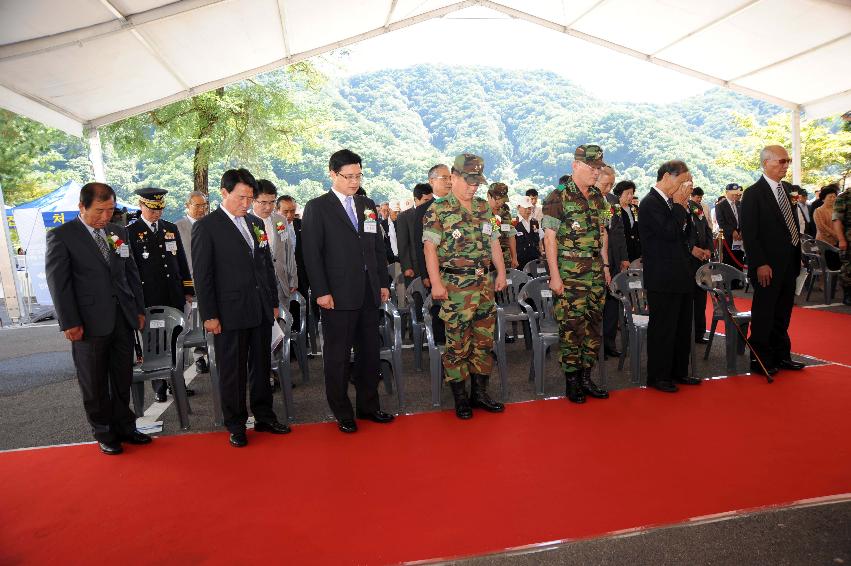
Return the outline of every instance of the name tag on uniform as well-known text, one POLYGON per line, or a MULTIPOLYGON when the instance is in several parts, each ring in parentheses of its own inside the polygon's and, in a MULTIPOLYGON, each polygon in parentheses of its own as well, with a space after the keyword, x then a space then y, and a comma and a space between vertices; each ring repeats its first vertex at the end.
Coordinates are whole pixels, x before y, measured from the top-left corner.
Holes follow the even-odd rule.
POLYGON ((178 252, 177 251, 177 243, 174 241, 167 241, 165 244, 166 251, 174 253, 178 252))
POLYGON ((504 232, 509 232, 511 229, 512 228, 510 224, 502 224, 500 228, 501 231, 504 232))
POLYGON ((493 229, 492 225, 488 222, 482 224, 482 232, 486 235, 491 235, 493 230, 493 229))
POLYGON ((363 225, 364 232, 366 233, 370 233, 374 234, 377 233, 377 223, 374 221, 365 221, 363 225))
POLYGON ((123 244, 118 248, 118 252, 121 258, 128 258, 129 256, 129 248, 127 244, 123 244))

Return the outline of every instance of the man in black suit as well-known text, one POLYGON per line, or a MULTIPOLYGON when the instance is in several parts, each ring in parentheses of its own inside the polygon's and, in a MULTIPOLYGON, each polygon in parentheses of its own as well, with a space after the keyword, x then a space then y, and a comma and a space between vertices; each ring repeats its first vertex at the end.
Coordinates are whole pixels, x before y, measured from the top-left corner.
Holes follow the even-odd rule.
MULTIPOLYGON (((629 266, 627 243, 622 218, 619 213, 619 198, 611 192, 615 179, 615 173, 612 167, 605 165, 601 170, 596 185, 603 195, 611 211, 611 215, 606 230, 608 241, 608 261, 612 278, 629 266)), ((611 293, 607 286, 603 311, 603 340, 605 356, 618 357, 622 354, 616 347, 620 303, 611 293)))
POLYGON ((643 252, 643 274, 650 315, 648 330, 648 385, 664 392, 678 392, 674 382, 691 385, 700 384, 700 379, 687 376, 692 332, 692 289, 694 285, 694 276, 689 258, 688 244, 691 226, 688 220, 687 202, 692 188, 691 174, 683 161, 675 160, 664 163, 658 170, 656 185, 641 202, 639 213, 641 220, 639 227, 643 252))
MULTIPOLYGON (((134 191, 139 197, 141 217, 127 226, 130 247, 140 274, 146 307, 159 306, 168 306, 183 312, 186 302, 192 303, 194 295, 194 289, 181 236, 176 225, 162 219, 167 190, 150 187, 134 191)), ((152 385, 157 402, 165 402, 168 388, 167 380, 152 380, 152 385)), ((194 395, 194 391, 188 388, 186 390, 188 396, 194 395)))
MULTIPOLYGON (((702 206, 703 190, 699 187, 695 187, 689 200, 688 207, 691 227, 688 245, 690 256, 692 274, 695 275, 698 269, 710 260, 713 240, 713 235, 702 206)), ((707 292, 700 287, 694 279, 693 284, 693 315, 695 344, 707 344, 709 339, 704 336, 706 330, 706 308, 707 292)))
POLYGON ((618 211, 621 217, 621 223, 624 229, 627 251, 627 258, 630 263, 640 258, 642 254, 638 223, 637 207, 633 205, 636 186, 631 180, 622 180, 616 184, 612 192, 618 199, 618 211))
POLYGON ((48 232, 45 262, 46 276, 60 328, 72 343, 72 353, 87 419, 102 452, 111 456, 122 453, 121 442, 144 444, 151 442, 151 437, 136 431, 136 417, 129 407, 133 362, 133 332, 144 327, 144 312, 143 294, 138 271, 127 244, 126 231, 120 225, 109 223, 115 207, 115 193, 110 186, 100 183, 89 183, 81 188, 78 218, 48 232))
POLYGON ((516 246, 519 268, 522 269, 525 265, 531 261, 539 260, 541 256, 541 237, 540 224, 532 215, 535 207, 528 196, 524 196, 520 200, 517 205, 518 214, 514 221, 516 232, 516 246))
MULTIPOLYGON (((428 183, 419 183, 413 188, 414 207, 401 212, 397 218, 397 231, 399 258, 402 271, 408 284, 414 279, 425 273, 425 265, 419 262, 423 246, 422 241, 415 241, 416 232, 417 208, 433 198, 433 189, 428 183)), ((420 221, 420 232, 423 230, 420 221)))
POLYGON ((791 343, 788 333, 794 299, 795 283, 801 267, 800 231, 791 206, 790 185, 782 183, 791 160, 783 146, 766 146, 759 155, 764 173, 758 181, 746 189, 742 202, 743 236, 749 259, 748 275, 754 287, 750 338, 751 354, 751 371, 772 376, 779 369, 800 370, 805 365, 791 360, 791 343))
POLYGON ((206 331, 213 334, 219 375, 224 423, 229 432, 229 443, 237 448, 247 446, 246 425, 248 415, 246 404, 246 382, 250 390, 250 406, 255 419, 254 431, 281 434, 290 432, 289 426, 278 422, 273 406, 273 395, 270 383, 272 326, 279 315, 275 273, 268 245, 268 238, 262 220, 247 213, 258 193, 258 184, 250 172, 244 169, 225 171, 221 181, 222 204, 218 209, 194 223, 192 233, 192 257, 199 311, 206 331))
POLYGON ((378 391, 379 357, 379 341, 378 326, 380 305, 390 297, 387 282, 387 259, 375 204, 368 197, 356 195, 362 177, 361 158, 350 150, 344 149, 332 154, 329 161, 329 174, 333 186, 329 192, 308 202, 303 215, 303 238, 305 263, 317 303, 321 309, 324 339, 324 369, 327 400, 341 431, 345 433, 357 432, 355 417, 388 424, 395 417, 380 410, 378 391), (350 355, 353 346, 355 351, 356 413, 349 399, 350 355))
POLYGON ((792 185, 793 196, 796 196, 796 202, 793 207, 793 211, 797 217, 800 232, 809 236, 814 239, 816 235, 816 227, 811 215, 809 207, 807 203, 808 194, 807 190, 797 185, 792 185))
POLYGON ((745 252, 742 248, 742 205, 740 201, 741 195, 741 187, 735 183, 731 183, 726 186, 726 198, 716 205, 716 221, 724 236, 723 256, 723 262, 739 269, 743 269, 745 252))

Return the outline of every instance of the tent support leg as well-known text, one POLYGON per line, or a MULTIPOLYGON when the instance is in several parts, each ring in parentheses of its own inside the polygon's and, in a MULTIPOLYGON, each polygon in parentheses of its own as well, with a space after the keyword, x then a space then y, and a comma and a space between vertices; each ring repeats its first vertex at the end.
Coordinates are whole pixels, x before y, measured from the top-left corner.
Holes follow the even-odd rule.
POLYGON ((791 117, 792 153, 792 174, 793 184, 801 186, 802 176, 802 162, 801 139, 801 107, 798 106, 792 110, 791 117))
POLYGON ((103 183, 106 183, 105 169, 103 159, 103 154, 98 128, 89 128, 86 133, 89 145, 89 158, 93 168, 95 181, 103 183))

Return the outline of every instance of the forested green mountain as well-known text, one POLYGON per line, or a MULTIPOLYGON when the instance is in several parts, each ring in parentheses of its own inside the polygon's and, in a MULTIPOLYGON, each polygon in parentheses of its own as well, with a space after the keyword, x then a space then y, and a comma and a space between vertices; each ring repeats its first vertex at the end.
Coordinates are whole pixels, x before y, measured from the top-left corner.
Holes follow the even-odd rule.
POLYGON ((385 197, 409 190, 414 183, 423 181, 429 166, 466 150, 485 157, 487 179, 504 181, 516 192, 555 185, 558 177, 569 171, 573 149, 582 142, 597 142, 605 148, 607 162, 616 168, 619 178, 630 178, 645 189, 655 181, 655 170, 666 159, 682 158, 691 166, 697 185, 715 194, 728 182, 748 183, 755 173, 717 165, 716 158, 740 133, 733 124, 733 113, 752 114, 764 119, 781 111, 778 107, 719 89, 698 97, 666 105, 610 103, 597 100, 569 79, 548 71, 521 71, 476 67, 447 69, 425 65, 399 70, 387 70, 356 76, 329 86, 327 93, 332 99, 333 124, 320 138, 319 147, 305 150, 305 159, 297 164, 273 161, 276 176, 290 184, 304 184, 304 179, 325 182, 328 154, 346 146, 363 156, 367 176, 364 185, 369 193, 385 197))

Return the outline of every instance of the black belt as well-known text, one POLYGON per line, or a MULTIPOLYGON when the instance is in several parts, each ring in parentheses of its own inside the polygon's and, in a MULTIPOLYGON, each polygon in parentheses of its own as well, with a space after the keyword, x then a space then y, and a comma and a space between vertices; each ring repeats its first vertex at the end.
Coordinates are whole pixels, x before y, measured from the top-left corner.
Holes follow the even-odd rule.
POLYGON ((440 272, 456 275, 473 275, 482 276, 496 269, 492 266, 485 267, 442 267, 440 272))

